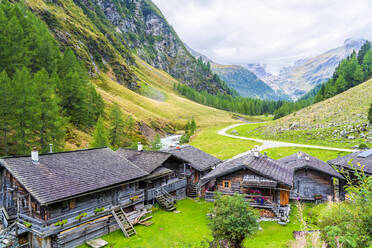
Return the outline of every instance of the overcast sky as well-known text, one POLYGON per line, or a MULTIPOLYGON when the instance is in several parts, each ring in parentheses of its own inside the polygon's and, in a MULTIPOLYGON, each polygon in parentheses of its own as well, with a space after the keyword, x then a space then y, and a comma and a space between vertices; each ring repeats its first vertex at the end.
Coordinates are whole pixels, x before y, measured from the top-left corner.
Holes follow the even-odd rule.
POLYGON ((372 0, 255 0, 153 0, 158 6, 183 41, 191 47, 219 63, 228 64, 265 63, 272 65, 285 65, 297 59, 318 54, 343 44, 344 40, 351 37, 372 39, 372 0))

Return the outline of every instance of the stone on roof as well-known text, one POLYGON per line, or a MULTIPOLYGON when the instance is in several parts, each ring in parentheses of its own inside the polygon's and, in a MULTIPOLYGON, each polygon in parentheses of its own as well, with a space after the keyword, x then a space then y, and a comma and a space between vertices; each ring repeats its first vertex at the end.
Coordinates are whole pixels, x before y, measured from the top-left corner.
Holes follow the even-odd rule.
MULTIPOLYGON (((365 151, 359 151, 343 156, 344 157, 340 157, 328 161, 329 164, 332 165, 339 167, 343 167, 347 169, 352 169, 352 168, 349 164, 349 162, 351 162, 354 168, 359 169, 361 168, 357 165, 360 165, 365 167, 363 169, 365 173, 372 174, 372 154, 368 156, 360 156, 360 154, 367 152, 365 151)), ((366 151, 372 150, 372 149, 370 149, 366 151)))
POLYGON ((190 166, 199 171, 204 171, 209 169, 215 166, 220 163, 221 163, 221 160, 192 146, 190 145, 186 145, 184 146, 178 147, 166 150, 164 151, 170 153, 173 155, 186 161, 190 164, 190 166))
POLYGON ((118 185, 141 178, 148 175, 148 173, 108 148, 101 148, 97 149, 93 149, 47 154, 39 156, 39 163, 33 163, 30 156, 7 158, 0 160, 0 164, 6 168, 25 188, 40 204, 45 205, 54 202, 62 201, 69 198, 78 196, 78 195, 104 189, 106 187, 118 185))
POLYGON ((288 166, 296 171, 297 170, 307 167, 312 169, 326 174, 335 177, 343 179, 343 176, 328 164, 325 162, 307 154, 303 152, 300 151, 296 153, 286 157, 279 159, 278 162, 279 162, 287 166, 288 166))

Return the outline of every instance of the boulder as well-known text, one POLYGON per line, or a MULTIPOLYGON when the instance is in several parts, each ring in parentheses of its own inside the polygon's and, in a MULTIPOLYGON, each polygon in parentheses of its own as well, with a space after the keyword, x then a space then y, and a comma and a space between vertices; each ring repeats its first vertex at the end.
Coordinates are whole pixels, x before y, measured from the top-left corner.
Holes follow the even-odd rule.
POLYGON ((109 242, 104 241, 106 240, 100 239, 96 239, 94 240, 88 241, 86 244, 90 247, 95 248, 99 248, 104 247, 109 244, 107 243, 109 242))

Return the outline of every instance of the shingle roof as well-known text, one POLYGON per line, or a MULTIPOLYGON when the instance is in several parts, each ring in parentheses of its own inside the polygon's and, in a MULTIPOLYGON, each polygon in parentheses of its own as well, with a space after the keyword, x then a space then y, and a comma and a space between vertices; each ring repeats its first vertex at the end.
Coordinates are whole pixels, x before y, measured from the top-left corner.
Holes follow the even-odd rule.
POLYGON ((331 160, 327 162, 332 165, 344 167, 350 169, 351 169, 351 167, 348 162, 352 160, 353 167, 359 169, 358 164, 359 164, 364 167, 363 171, 369 174, 372 174, 372 155, 370 155, 366 157, 363 157, 357 156, 366 151, 359 151, 331 160))
POLYGON ((192 146, 188 145, 184 146, 182 146, 178 148, 174 148, 166 150, 164 151, 170 153, 177 157, 187 161, 189 162, 190 166, 199 171, 203 171, 207 170, 220 163, 222 161, 221 160, 192 146))
POLYGON ((152 172, 163 164, 168 158, 172 156, 171 154, 163 152, 155 151, 146 151, 144 150, 139 152, 139 151, 134 149, 120 148, 115 152, 124 157, 133 163, 137 166, 144 170, 148 173, 152 173, 152 172))
POLYGON ((262 176, 267 178, 272 179, 278 182, 292 187, 293 183, 293 169, 289 168, 282 165, 276 161, 261 154, 260 153, 258 158, 254 157, 252 153, 247 153, 249 154, 233 159, 227 160, 220 164, 213 170, 206 175, 201 179, 201 184, 205 184, 206 182, 210 180, 221 176, 230 174, 234 172, 245 168, 250 170, 262 176))
POLYGON ((129 161, 108 148, 101 148, 99 149, 93 149, 40 155, 38 164, 32 163, 30 156, 21 157, 7 158, 0 160, 0 162, 35 198, 39 203, 44 204, 60 201, 71 197, 112 186, 140 178, 149 174, 139 168, 129 161))
POLYGON ((339 178, 343 178, 342 175, 332 168, 329 164, 309 155, 301 151, 299 152, 291 155, 280 159, 278 161, 283 164, 295 170, 296 170, 307 167, 311 168, 318 171, 322 172, 331 176, 339 178), (308 158, 308 160, 305 159, 308 158))

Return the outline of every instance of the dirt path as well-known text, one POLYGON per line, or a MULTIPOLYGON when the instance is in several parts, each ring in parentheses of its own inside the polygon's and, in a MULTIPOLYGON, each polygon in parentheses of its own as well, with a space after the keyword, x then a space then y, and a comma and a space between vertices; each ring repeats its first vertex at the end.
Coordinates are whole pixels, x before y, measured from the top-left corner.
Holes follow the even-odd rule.
MULTIPOLYGON (((311 148, 328 150, 341 151, 350 152, 354 152, 358 150, 340 148, 328 147, 312 145, 299 144, 286 142, 277 141, 265 140, 253 138, 244 137, 228 134, 226 132, 227 130, 243 125, 256 124, 254 123, 250 123, 248 124, 237 124, 231 125, 219 131, 218 134, 224 136, 238 139, 255 141, 258 142, 262 143, 262 145, 258 147, 259 152, 260 151, 271 148, 282 147, 300 147, 311 148)), ((245 153, 237 155, 240 156, 244 155, 247 153, 245 153)))

